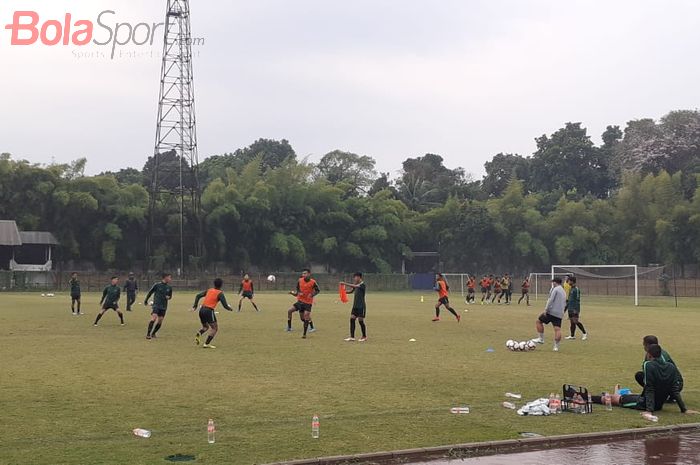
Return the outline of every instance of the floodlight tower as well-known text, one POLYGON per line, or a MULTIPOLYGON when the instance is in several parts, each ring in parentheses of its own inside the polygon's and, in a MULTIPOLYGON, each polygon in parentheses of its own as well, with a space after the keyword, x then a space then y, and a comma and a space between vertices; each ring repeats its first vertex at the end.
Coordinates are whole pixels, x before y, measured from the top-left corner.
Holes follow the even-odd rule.
POLYGON ((150 195, 148 236, 146 240, 146 255, 150 263, 158 238, 168 238, 176 236, 165 232, 156 222, 159 204, 167 208, 177 201, 179 213, 179 256, 180 272, 184 271, 186 252, 198 257, 202 256, 201 192, 198 176, 198 154, 196 128, 195 106, 189 0, 167 0, 157 124, 150 195))

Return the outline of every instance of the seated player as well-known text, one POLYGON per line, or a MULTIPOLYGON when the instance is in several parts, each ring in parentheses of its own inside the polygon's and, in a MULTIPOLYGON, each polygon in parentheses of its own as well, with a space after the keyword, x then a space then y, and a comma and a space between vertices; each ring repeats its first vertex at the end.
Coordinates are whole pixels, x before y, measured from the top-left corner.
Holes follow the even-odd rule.
MULTIPOLYGON (((679 378, 677 368, 673 364, 663 360, 661 347, 657 344, 652 344, 647 347, 646 359, 643 365, 644 387, 641 395, 630 394, 626 395, 615 394, 611 396, 612 404, 626 408, 630 408, 645 411, 641 414, 647 418, 654 412, 662 409, 666 400, 670 397, 676 401, 681 412, 685 414, 697 414, 698 412, 687 409, 680 392, 679 378)), ((592 396, 592 402, 603 404, 605 400, 604 396, 592 396)))
MULTIPOLYGON (((674 365, 678 371, 679 381, 681 392, 683 389, 684 381, 679 369, 676 363, 666 351, 662 349, 661 357, 665 362, 670 363, 674 365)), ((643 346, 646 354, 649 346, 655 344, 659 344, 658 338, 653 335, 648 335, 643 338, 643 346)), ((635 373, 635 379, 640 386, 644 387, 644 375, 643 371, 638 371, 640 372, 635 373)))
POLYGON ((246 273, 240 285, 239 291, 240 299, 238 305, 238 312, 241 312, 242 302, 243 304, 244 299, 249 299, 256 311, 256 313, 260 311, 257 306, 254 300, 254 285, 248 274, 246 273))

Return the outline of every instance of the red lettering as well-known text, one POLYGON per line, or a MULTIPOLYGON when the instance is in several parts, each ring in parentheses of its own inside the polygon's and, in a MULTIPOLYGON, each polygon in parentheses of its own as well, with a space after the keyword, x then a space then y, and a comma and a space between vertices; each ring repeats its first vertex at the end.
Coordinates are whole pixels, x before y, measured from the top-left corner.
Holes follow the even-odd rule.
POLYGON ((70 38, 71 24, 71 20, 72 16, 69 12, 65 16, 64 26, 63 37, 63 45, 69 45, 70 38))
POLYGON ((12 45, 31 45, 36 43, 39 33, 36 27, 39 21, 39 17, 38 13, 31 11, 16 11, 13 16, 13 23, 5 26, 4 28, 12 31, 11 42, 12 45), (20 38, 20 31, 30 31, 30 38, 20 38), (22 18, 29 18, 31 23, 22 23, 22 18))
POLYGON ((72 39, 73 45, 78 46, 83 46, 89 44, 92 39, 94 26, 92 22, 87 20, 80 20, 75 23, 75 28, 86 27, 83 29, 77 29, 73 34, 72 39), (83 39, 79 37, 84 36, 83 39))
POLYGON ((42 25, 41 30, 41 36, 40 34, 41 42, 45 45, 52 46, 57 44, 61 41, 63 29, 63 25, 59 21, 55 20, 48 20, 42 25), (49 38, 48 32, 50 28, 54 28, 54 34, 53 38, 49 38))

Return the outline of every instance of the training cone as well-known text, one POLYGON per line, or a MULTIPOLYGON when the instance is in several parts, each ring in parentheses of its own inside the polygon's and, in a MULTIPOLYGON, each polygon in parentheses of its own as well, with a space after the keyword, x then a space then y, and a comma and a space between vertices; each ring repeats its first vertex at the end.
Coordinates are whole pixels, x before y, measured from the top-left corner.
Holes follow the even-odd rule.
POLYGON ((421 296, 420 300, 422 304, 423 302, 424 304, 424 296, 421 296))

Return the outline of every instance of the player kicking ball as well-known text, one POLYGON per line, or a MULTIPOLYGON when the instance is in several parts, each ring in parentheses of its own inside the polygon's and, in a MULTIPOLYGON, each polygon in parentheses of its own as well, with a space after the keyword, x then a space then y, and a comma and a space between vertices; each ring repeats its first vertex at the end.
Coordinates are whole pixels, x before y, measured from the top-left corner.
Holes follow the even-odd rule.
POLYGON ((311 317, 311 313, 314 301, 314 297, 320 293, 320 289, 316 281, 311 277, 311 273, 309 269, 304 269, 300 278, 297 283, 295 291, 291 291, 290 294, 296 297, 297 301, 288 311, 287 333, 292 331, 292 316, 294 312, 299 312, 300 317, 303 322, 304 328, 302 339, 307 339, 307 332, 314 332, 315 330, 311 317))
POLYGON ((347 293, 352 293, 354 296, 353 306, 351 311, 350 324, 350 337, 346 338, 345 342, 355 342, 356 321, 358 321, 362 332, 362 336, 359 340, 359 342, 363 342, 367 341, 367 335, 365 322, 366 312, 366 302, 365 298, 366 294, 366 286, 363 280, 363 274, 360 272, 356 272, 353 276, 353 283, 349 283, 341 282, 340 284, 348 288, 347 293))
POLYGON ((562 286, 562 279, 556 276, 552 281, 553 285, 544 312, 541 314, 536 322, 536 328, 539 337, 532 340, 539 344, 544 344, 544 325, 551 323, 554 329, 555 335, 555 341, 553 351, 558 352, 561 339, 561 325, 566 305, 566 294, 562 286))
POLYGON ((217 347, 211 344, 218 331, 218 324, 215 309, 220 302, 227 311, 234 311, 228 304, 222 290, 223 284, 223 280, 219 278, 214 280, 214 287, 202 292, 196 296, 192 309, 193 312, 197 310, 200 299, 204 299, 203 303, 199 310, 199 316, 202 327, 195 335, 195 344, 200 345, 202 336, 208 331, 207 339, 201 347, 209 349, 214 349, 217 347))
POLYGON ((100 301, 101 309, 96 318, 93 326, 97 327, 100 320, 105 313, 110 309, 116 311, 119 317, 122 326, 124 326, 124 322, 123 313, 120 311, 118 303, 120 296, 121 290, 118 284, 119 278, 115 276, 111 278, 111 284, 106 287, 103 291, 102 297, 100 301))
POLYGON ((440 272, 436 276, 436 283, 434 289, 438 294, 438 301, 435 306, 435 317, 431 320, 434 322, 440 322, 440 307, 443 306, 456 317, 458 323, 461 321, 461 316, 449 305, 449 287, 444 277, 440 272))

